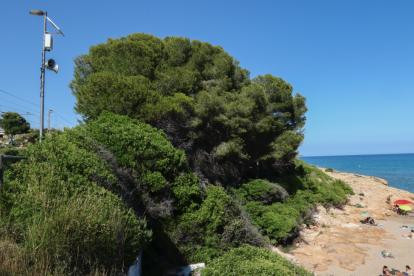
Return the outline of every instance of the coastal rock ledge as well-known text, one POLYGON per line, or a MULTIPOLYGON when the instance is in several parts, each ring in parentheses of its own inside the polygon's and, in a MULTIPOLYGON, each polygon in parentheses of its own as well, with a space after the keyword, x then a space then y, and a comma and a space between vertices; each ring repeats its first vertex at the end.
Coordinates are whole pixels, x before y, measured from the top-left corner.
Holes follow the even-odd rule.
POLYGON ((376 177, 371 176, 370 179, 374 181, 378 182, 385 185, 388 185, 388 182, 386 180, 376 177))

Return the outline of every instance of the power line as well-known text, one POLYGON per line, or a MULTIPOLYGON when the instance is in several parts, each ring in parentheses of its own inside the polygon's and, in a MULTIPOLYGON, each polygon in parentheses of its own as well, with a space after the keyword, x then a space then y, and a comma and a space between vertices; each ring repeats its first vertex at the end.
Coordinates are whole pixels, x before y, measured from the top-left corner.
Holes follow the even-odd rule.
MULTIPOLYGON (((35 122, 27 119, 25 117, 25 120, 29 122, 34 124, 38 124, 39 126, 39 122, 35 122)), ((26 114, 18 114, 22 116, 28 115, 26 114)))
POLYGON ((27 109, 26 111, 18 109, 15 109, 15 108, 3 105, 0 105, 0 109, 2 107, 6 107, 11 109, 16 110, 23 112, 27 112, 27 109))
MULTIPOLYGON (((7 94, 24 101, 40 107, 40 106, 36 104, 21 98, 14 95, 5 91, 0 89, 0 92, 6 93, 7 94)), ((75 126, 75 125, 71 123, 61 116, 54 111, 55 114, 64 120, 68 123, 74 126, 75 126)), ((16 103, 10 102, 12 101, 4 100, 9 102, 14 104, 16 103)), ((28 107, 26 107, 16 104, 16 105, 26 108, 28 107)), ((28 108, 28 109, 35 112, 37 112, 33 110, 28 108)), ((2 99, 1 97, 0 99, 2 99)))
POLYGON ((2 98, 0 98, 1 99, 11 103, 17 105, 21 107, 26 108, 29 110, 36 112, 37 112, 37 111, 30 109, 24 106, 22 106, 13 102, 6 100, 2 98))
POLYGON ((40 107, 40 106, 36 104, 21 98, 16 96, 12 94, 7 92, 0 89, 0 92, 2 92, 12 96, 19 99, 32 104, 40 107))
POLYGON ((75 125, 71 123, 58 114, 54 111, 53 111, 55 114, 70 124, 74 126, 75 126, 75 125))
POLYGON ((39 125, 39 123, 38 122, 34 122, 26 119, 26 121, 31 123, 39 125))

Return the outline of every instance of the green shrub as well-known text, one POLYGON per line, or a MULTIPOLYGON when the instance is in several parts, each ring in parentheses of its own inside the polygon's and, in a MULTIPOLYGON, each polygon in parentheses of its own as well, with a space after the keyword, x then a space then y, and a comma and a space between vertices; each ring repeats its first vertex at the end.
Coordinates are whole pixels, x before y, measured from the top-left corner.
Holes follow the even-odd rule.
POLYGON ((235 275, 233 276, 246 275, 286 276, 313 275, 303 268, 295 265, 280 256, 279 254, 271 253, 269 249, 261 248, 257 248, 249 246, 244 246, 240 248, 233 249, 229 252, 224 254, 208 263, 207 264, 205 269, 201 270, 201 275, 204 276, 235 275))
POLYGON ((154 196, 154 200, 159 195, 161 200, 165 194, 165 189, 171 189, 177 206, 184 208, 190 207, 192 201, 191 197, 199 198, 198 178, 185 167, 185 155, 183 151, 175 149, 168 140, 163 131, 160 131, 148 125, 127 117, 113 114, 104 110, 99 118, 87 124, 86 129, 80 129, 77 133, 77 137, 81 138, 84 131, 95 141, 103 145, 114 154, 117 162, 123 167, 132 169, 131 175, 135 178, 136 183, 140 183, 141 196, 143 190, 154 196))
POLYGON ((325 172, 333 172, 333 169, 332 168, 329 168, 325 169, 325 172))
POLYGON ((347 202, 347 194, 354 194, 351 187, 341 180, 334 180, 319 169, 313 167, 301 160, 295 160, 295 164, 304 174, 300 174, 295 171, 274 177, 274 183, 270 183, 259 179, 242 184, 239 189, 230 189, 231 193, 241 200, 246 211, 250 214, 252 223, 260 230, 271 240, 282 241, 291 234, 292 230, 300 224, 311 219, 312 211, 317 204, 328 205, 341 205, 347 202), (276 194, 281 193, 285 193, 288 192, 285 196, 281 197, 276 194), (285 192, 281 187, 286 188, 285 192))
POLYGON ((21 150, 13 146, 6 144, 8 145, 3 145, 1 149, 0 147, 0 154, 3 155, 9 155, 18 156, 20 151, 21 150))
POLYGON ((63 134, 50 136, 38 143, 28 146, 27 150, 23 150, 22 154, 29 158, 13 165, 11 169, 6 170, 3 192, 0 203, 2 226, 5 227, 13 240, 18 240, 26 250, 28 258, 36 258, 40 256, 51 259, 51 268, 61 266, 64 262, 68 270, 78 269, 87 272, 93 263, 100 267, 121 269, 123 265, 132 264, 140 249, 151 236, 151 231, 146 230, 145 221, 138 219, 117 194, 119 184, 111 166, 101 159, 93 152, 80 148, 73 141, 73 137, 66 135, 72 131, 68 130, 63 134), (97 185, 105 183, 107 187, 112 187, 115 194, 97 185))

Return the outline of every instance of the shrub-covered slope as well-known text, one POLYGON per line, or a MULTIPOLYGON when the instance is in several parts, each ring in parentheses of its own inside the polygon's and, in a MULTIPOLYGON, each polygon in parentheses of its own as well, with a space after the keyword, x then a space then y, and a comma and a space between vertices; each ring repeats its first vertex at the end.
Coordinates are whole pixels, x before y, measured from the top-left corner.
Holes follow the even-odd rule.
MULTIPOLYGON (((22 153, 30 158, 15 164, 6 172, 4 193, 1 197, 1 221, 7 232, 24 249, 28 270, 35 256, 53 257, 48 264, 53 268, 62 268, 66 271, 82 270, 88 272, 91 264, 107 269, 120 268, 131 263, 141 248, 145 248, 143 266, 145 275, 162 275, 168 268, 193 262, 205 262, 213 268, 233 253, 225 253, 244 245, 264 248, 269 244, 284 244, 296 238, 298 226, 302 223, 311 223, 310 218, 316 204, 343 204, 352 190, 344 182, 334 181, 322 172, 297 159, 292 169, 281 172, 274 172, 267 175, 268 180, 244 178, 236 187, 227 189, 213 185, 201 185, 197 176, 191 172, 185 161, 185 153, 173 147, 163 132, 137 120, 104 111, 97 119, 62 133, 45 138, 43 142, 30 145, 22 153), (146 227, 144 216, 149 220, 146 227)), ((257 249, 242 249, 243 255, 257 249)), ((270 263, 281 261, 276 257, 272 257, 270 263)), ((283 269, 276 273, 284 273, 283 269)))
MULTIPOLYGON (((19 257, 25 265, 19 264, 21 269, 34 276, 34 270, 67 273, 76 269, 85 273, 95 267, 107 269, 120 269, 125 265, 132 264, 141 248, 151 238, 151 231, 146 228, 145 220, 141 219, 123 202, 117 191, 120 185, 112 167, 98 156, 95 152, 79 147, 69 134, 78 130, 78 129, 63 134, 50 136, 20 152, 29 158, 13 165, 5 172, 3 193, 0 197, 1 225, 1 238, 16 241, 19 248, 19 257), (114 193, 108 190, 109 185, 114 193)), ((9 273, 15 275, 13 264, 9 263, 9 273)), ((2 269, 6 269, 4 261, 2 269)))

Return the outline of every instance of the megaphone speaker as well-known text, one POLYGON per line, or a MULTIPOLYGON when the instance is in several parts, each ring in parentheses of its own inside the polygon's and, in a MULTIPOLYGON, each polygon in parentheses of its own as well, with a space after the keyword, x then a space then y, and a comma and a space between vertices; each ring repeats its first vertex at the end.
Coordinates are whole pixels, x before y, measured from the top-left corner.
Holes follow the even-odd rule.
POLYGON ((58 63, 57 65, 53 59, 49 59, 46 63, 45 61, 45 67, 50 70, 55 71, 53 72, 58 73, 58 66, 59 68, 58 63))

